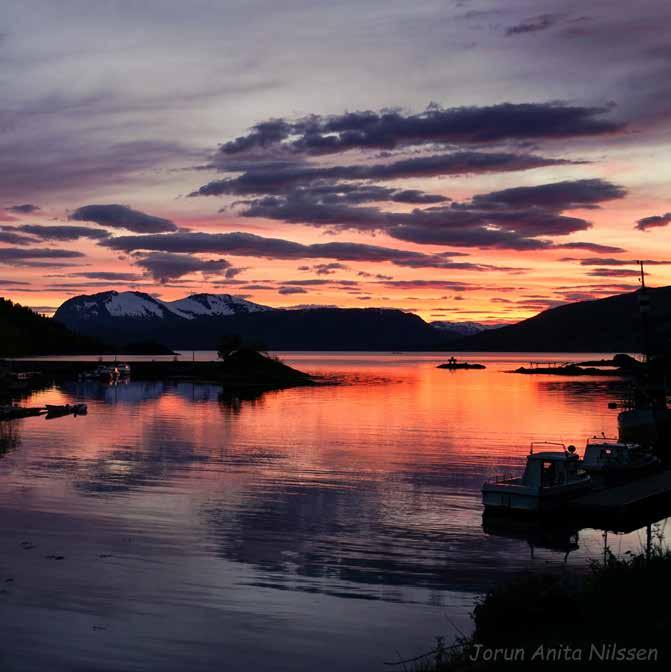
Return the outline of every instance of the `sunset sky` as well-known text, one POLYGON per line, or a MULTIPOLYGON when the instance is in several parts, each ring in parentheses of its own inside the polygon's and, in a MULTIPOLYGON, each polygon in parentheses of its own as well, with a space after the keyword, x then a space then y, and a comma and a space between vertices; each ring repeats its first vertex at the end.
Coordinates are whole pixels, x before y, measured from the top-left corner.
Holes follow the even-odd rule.
POLYGON ((5 0, 0 25, 0 294, 48 314, 69 297, 111 289, 144 291, 168 300, 199 292, 230 293, 272 306, 323 305, 402 308, 430 320, 510 322, 560 303, 620 293, 638 287, 636 259, 647 259, 651 285, 670 285, 671 167, 671 4, 666 0, 613 1, 529 0, 339 0, 143 0, 5 0))

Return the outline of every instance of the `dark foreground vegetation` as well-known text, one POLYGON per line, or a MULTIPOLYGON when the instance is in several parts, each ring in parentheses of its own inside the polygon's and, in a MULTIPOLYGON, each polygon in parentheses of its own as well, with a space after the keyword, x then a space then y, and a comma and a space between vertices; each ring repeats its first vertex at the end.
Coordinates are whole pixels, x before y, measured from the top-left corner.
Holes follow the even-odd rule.
POLYGON ((475 632, 470 638, 463 638, 454 645, 446 646, 440 639, 435 650, 417 660, 398 664, 414 672, 435 672, 489 670, 640 669, 668 669, 671 659, 671 612, 668 607, 671 602, 671 552, 658 547, 646 553, 628 554, 619 559, 607 551, 603 562, 595 562, 588 571, 566 570, 560 574, 529 575, 504 584, 489 592, 474 609, 475 632))
POLYGON ((37 314, 34 310, 0 297, 0 356, 9 358, 54 355, 118 354, 147 355, 156 355, 173 354, 172 350, 156 340, 141 340, 131 341, 118 346, 111 346, 97 338, 81 334, 70 329, 56 320, 37 314))
POLYGON ((100 352, 103 347, 96 339, 74 333, 63 325, 49 318, 39 315, 30 309, 0 297, 0 357, 15 357, 56 354, 83 354, 100 352))

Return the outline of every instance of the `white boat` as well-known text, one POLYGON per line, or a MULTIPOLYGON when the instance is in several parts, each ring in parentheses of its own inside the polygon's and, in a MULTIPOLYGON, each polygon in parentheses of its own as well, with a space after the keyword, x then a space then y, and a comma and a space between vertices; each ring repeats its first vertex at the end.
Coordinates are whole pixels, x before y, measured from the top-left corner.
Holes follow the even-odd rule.
POLYGON ((483 504, 486 510, 502 510, 506 511, 536 513, 560 510, 568 500, 591 489, 591 478, 580 466, 580 460, 572 445, 567 450, 563 444, 543 442, 544 443, 532 443, 524 473, 520 478, 498 477, 493 481, 487 482, 482 487, 483 504))
POLYGON ((582 466, 589 474, 612 475, 623 475, 632 474, 654 468, 660 464, 659 460, 639 444, 620 441, 613 438, 601 437, 594 437, 587 440, 582 466))

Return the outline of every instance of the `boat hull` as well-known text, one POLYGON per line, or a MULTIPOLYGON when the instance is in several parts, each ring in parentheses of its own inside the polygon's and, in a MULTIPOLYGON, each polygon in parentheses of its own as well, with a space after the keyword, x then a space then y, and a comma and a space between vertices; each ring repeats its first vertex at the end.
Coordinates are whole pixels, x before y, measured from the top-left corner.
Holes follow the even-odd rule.
POLYGON ((486 511, 530 513, 534 514, 561 511, 571 499, 589 490, 591 486, 591 478, 586 478, 579 482, 554 488, 535 489, 520 485, 507 485, 503 483, 489 483, 484 485, 482 489, 483 504, 486 511))

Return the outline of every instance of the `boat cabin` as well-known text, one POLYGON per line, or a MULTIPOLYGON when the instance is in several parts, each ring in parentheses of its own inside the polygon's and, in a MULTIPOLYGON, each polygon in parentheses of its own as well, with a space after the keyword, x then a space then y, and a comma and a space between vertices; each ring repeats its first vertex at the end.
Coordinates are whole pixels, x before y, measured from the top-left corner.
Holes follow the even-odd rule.
POLYGON ((529 453, 527 463, 522 480, 523 484, 529 487, 547 488, 565 485, 582 479, 582 475, 579 471, 579 459, 577 455, 569 452, 547 451, 529 453))
POLYGON ((619 441, 613 438, 595 437, 587 441, 583 462, 584 468, 589 471, 613 472, 638 469, 657 466, 658 460, 639 444, 619 441))
POLYGON ((591 484, 590 476, 580 468, 580 460, 572 445, 567 450, 563 444, 537 443, 532 445, 522 477, 498 479, 485 483, 482 488, 484 509, 496 509, 510 511, 537 512, 559 509, 569 499, 590 488, 591 484))

